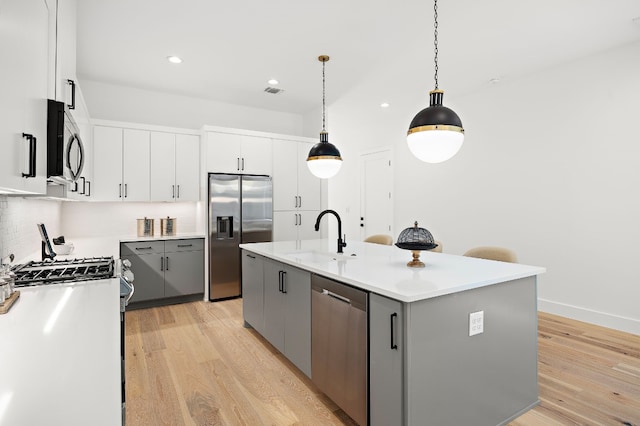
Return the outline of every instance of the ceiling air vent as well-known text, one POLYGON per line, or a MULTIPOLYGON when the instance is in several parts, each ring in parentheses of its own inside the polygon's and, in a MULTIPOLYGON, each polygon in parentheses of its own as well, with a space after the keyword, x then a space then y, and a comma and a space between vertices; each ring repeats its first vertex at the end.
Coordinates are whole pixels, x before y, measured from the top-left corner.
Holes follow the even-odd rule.
POLYGON ((278 94, 284 91, 283 89, 279 89, 279 88, 268 86, 270 87, 265 88, 264 91, 271 94, 278 94))

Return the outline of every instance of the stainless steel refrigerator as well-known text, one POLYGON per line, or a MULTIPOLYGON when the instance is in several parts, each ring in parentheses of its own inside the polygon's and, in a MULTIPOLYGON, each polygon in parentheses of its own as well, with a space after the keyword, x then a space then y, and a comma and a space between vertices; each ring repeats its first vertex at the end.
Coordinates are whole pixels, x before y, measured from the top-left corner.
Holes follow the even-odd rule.
POLYGON ((268 176, 221 174, 209 174, 209 219, 208 223, 209 243, 209 300, 217 300, 241 296, 241 260, 239 244, 243 243, 272 241, 273 217, 272 194, 272 179, 268 176))

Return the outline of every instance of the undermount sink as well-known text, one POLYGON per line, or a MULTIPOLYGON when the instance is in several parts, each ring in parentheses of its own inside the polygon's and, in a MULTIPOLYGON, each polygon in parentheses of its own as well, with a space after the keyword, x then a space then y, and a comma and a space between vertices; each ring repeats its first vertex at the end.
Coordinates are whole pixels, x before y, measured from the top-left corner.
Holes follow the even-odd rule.
POLYGON ((299 251, 288 253, 287 252, 286 256, 299 261, 304 262, 322 263, 336 261, 345 261, 358 259, 355 255, 343 254, 327 252, 317 251, 313 250, 311 251, 299 251))

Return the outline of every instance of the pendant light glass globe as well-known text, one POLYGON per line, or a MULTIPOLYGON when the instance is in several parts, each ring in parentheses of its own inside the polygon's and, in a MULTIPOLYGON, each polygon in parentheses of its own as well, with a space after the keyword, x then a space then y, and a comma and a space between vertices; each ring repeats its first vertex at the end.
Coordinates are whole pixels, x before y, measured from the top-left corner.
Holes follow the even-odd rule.
POLYGON ((318 178, 325 179, 335 176, 341 168, 342 160, 339 150, 332 144, 328 140, 328 134, 325 129, 325 64, 329 59, 327 55, 322 55, 317 58, 323 63, 323 99, 322 103, 323 127, 320 133, 320 142, 314 145, 310 151, 307 160, 307 165, 311 173, 318 178))

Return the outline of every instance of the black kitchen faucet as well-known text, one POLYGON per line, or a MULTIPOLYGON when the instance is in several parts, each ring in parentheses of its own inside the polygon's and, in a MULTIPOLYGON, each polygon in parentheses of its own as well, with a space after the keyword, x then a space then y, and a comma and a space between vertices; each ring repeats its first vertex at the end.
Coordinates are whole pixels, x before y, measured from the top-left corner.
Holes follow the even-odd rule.
POLYGON ((337 253, 343 253, 343 247, 347 247, 346 240, 346 234, 343 241, 342 234, 341 223, 341 219, 337 212, 333 210, 323 210, 318 216, 315 225, 315 230, 319 232, 320 221, 323 216, 328 213, 332 214, 337 218, 338 224, 338 230, 337 249, 337 253))

